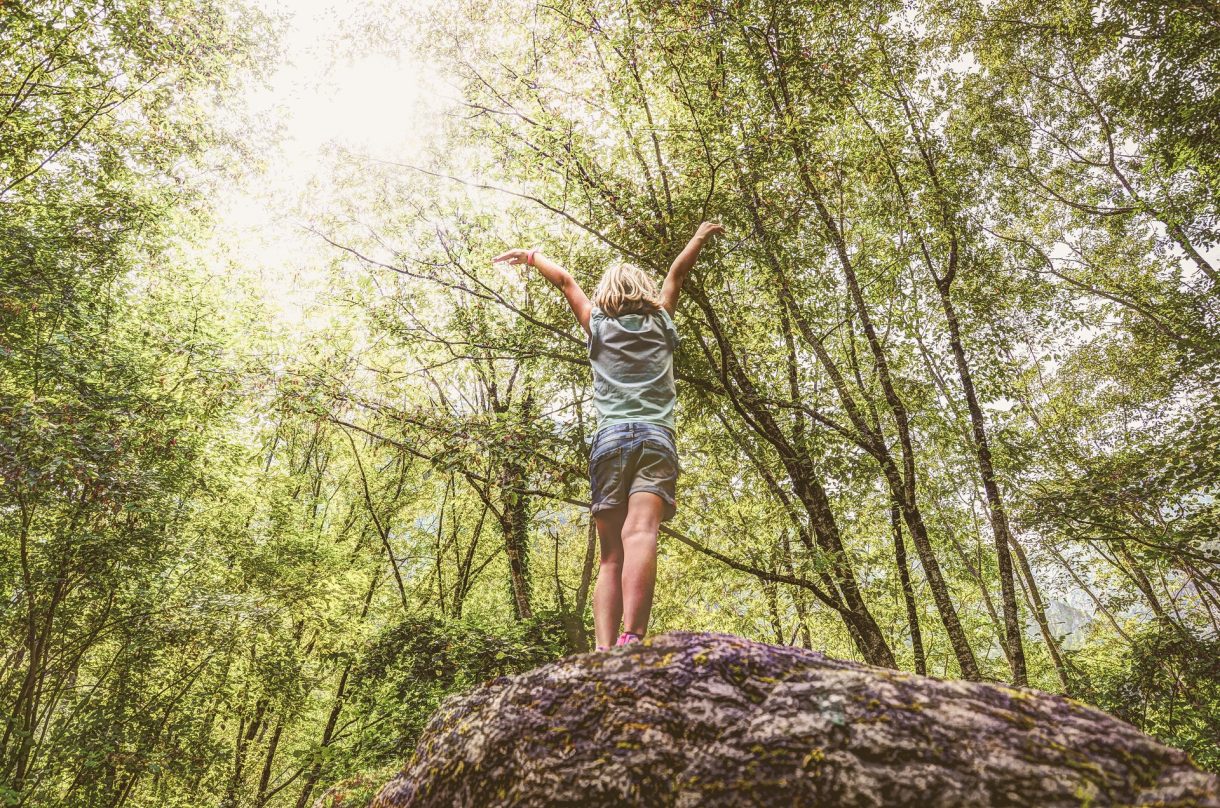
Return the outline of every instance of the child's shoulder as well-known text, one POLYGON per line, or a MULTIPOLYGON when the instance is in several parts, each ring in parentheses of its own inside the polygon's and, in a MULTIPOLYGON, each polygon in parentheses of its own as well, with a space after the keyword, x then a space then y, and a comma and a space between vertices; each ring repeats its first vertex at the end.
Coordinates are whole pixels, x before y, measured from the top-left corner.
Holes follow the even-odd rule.
POLYGON ((637 317, 658 316, 664 321, 672 323, 673 319, 669 312, 662 306, 650 311, 639 311, 625 312, 618 315, 613 315, 606 312, 597 305, 591 305, 590 317, 596 317, 600 319, 611 319, 616 320, 626 317, 637 317))

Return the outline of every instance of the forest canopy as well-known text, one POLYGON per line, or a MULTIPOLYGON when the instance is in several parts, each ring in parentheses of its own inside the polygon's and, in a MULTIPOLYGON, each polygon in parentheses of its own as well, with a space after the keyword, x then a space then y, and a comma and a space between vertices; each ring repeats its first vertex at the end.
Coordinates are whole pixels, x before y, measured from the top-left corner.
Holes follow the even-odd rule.
POLYGON ((337 782, 370 789, 399 767, 440 699, 488 679, 591 648, 590 600, 598 558, 586 470, 596 423, 585 335, 546 282, 490 260, 508 247, 539 247, 591 290, 609 264, 629 260, 659 279, 701 221, 725 226, 689 278, 677 316, 678 513, 663 529, 651 631, 715 630, 911 672, 1033 686, 1099 706, 1220 772, 1220 15, 1214 3, 1124 2, 600 2, 500 0, 365 4, 158 0, 54 0, 0 4, 0 804, 19 806, 309 806, 337 782))

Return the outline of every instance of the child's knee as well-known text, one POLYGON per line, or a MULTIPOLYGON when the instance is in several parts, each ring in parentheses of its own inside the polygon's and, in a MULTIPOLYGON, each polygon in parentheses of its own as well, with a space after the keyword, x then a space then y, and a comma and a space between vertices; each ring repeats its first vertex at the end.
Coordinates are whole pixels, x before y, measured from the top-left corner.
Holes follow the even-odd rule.
POLYGON ((625 548, 629 548, 634 551, 651 548, 655 549, 657 542, 658 530, 648 527, 623 532, 622 537, 622 542, 625 548))

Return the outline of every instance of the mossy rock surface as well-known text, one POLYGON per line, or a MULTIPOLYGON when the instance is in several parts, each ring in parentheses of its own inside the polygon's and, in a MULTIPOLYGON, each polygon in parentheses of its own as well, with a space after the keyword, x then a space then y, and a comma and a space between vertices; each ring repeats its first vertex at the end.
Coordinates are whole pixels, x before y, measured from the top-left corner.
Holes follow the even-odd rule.
POLYGON ((818 653, 717 634, 671 633, 609 652, 575 655, 517 676, 497 678, 464 695, 449 699, 432 719, 408 765, 374 799, 373 808, 483 806, 861 806, 1220 806, 1220 784, 1215 776, 1198 771, 1185 754, 1096 709, 1041 691, 916 676, 828 658, 818 653))

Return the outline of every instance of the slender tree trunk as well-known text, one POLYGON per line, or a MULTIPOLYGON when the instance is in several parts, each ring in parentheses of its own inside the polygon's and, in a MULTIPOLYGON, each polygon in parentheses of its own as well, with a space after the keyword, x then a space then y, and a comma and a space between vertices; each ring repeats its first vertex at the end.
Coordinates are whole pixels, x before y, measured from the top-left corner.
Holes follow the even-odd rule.
MULTIPOLYGON (((346 694, 346 689, 352 665, 350 660, 345 666, 340 678, 320 743, 321 748, 325 749, 331 743, 338 720, 345 704, 346 694)), ((322 762, 314 762, 310 769, 296 804, 296 808, 305 808, 308 804, 313 791, 322 772, 322 762)))
POLYGON ((778 586, 773 581, 759 581, 766 603, 771 626, 775 638, 774 643, 778 645, 786 645, 786 636, 779 611, 778 600, 778 586))
MULTIPOLYGON (((987 500, 999 575, 1005 631, 1004 645, 1014 684, 1027 685, 1028 677, 1009 546, 1015 543, 995 476, 985 424, 961 337, 961 330, 950 291, 957 273, 960 255, 957 223, 951 212, 949 200, 941 184, 936 162, 900 82, 892 76, 908 126, 928 175, 948 243, 945 271, 941 276, 935 270, 930 253, 921 236, 920 241, 928 271, 934 282, 948 327, 950 345, 968 408, 971 424, 971 435, 987 500)), ((909 206, 904 188, 896 167, 886 156, 904 203, 909 206)))
MULTIPOLYGON (((47 661, 50 656, 52 632, 60 605, 67 595, 68 577, 57 578, 44 614, 40 620, 35 592, 30 589, 26 637, 28 667, 11 714, 19 720, 9 721, 0 747, 0 751, 12 752, 10 759, 5 761, 4 773, 12 773, 12 787, 14 791, 20 791, 30 770, 31 756, 39 730, 42 696, 47 675, 47 661), (14 739, 17 744, 14 752, 10 744, 14 739)), ((23 543, 23 572, 27 569, 23 543)), ((25 581, 32 581, 27 572, 25 581)))
MULTIPOLYGON (((749 459, 771 493, 782 506, 803 546, 812 554, 823 557, 826 551, 812 538, 808 511, 804 510, 804 518, 786 490, 780 486, 776 476, 749 443, 731 426, 723 415, 717 412, 716 417, 739 448, 749 459)), ((841 595, 840 589, 828 572, 824 569, 818 573, 824 587, 818 596, 819 600, 838 613, 857 648, 863 652, 866 643, 841 595)), ((802 635, 807 647, 812 648, 812 638, 809 632, 805 595, 806 587, 799 587, 794 596, 798 615, 802 621, 802 635)), ((787 572, 792 579, 797 577, 793 564, 789 537, 786 531, 781 533, 787 572)))
POLYGON ((233 767, 223 801, 223 805, 234 806, 239 805, 239 797, 245 773, 245 761, 248 748, 257 735, 262 724, 263 718, 268 706, 266 699, 260 699, 256 704, 255 712, 248 724, 244 716, 239 721, 233 767))
POLYGON ((267 793, 270 783, 274 762, 283 728, 283 719, 277 722, 268 745, 265 756, 255 801, 256 808, 262 808, 269 798, 267 793))
MULTIPOLYGON (((793 474, 793 482, 799 496, 809 510, 815 534, 823 548, 829 552, 834 562, 832 574, 845 604, 850 625, 856 630, 866 660, 875 665, 896 668, 897 664, 892 652, 863 597, 848 561, 826 492, 816 481, 805 476, 808 470, 800 469, 801 473, 793 474)), ((800 468, 800 464, 793 464, 793 468, 800 468)))
POLYGON ((501 526, 509 568, 509 581, 515 618, 519 620, 531 618, 533 614, 531 603, 531 584, 529 572, 529 549, 528 540, 529 498, 520 491, 524 486, 524 472, 519 462, 510 458, 505 464, 499 481, 502 493, 501 504, 501 526))
MULTIPOLYGON (((530 448, 525 445, 524 428, 536 415, 532 393, 527 390, 521 401, 519 411, 513 414, 514 432, 506 438, 507 447, 500 470, 498 485, 500 494, 498 513, 509 570, 509 590, 515 618, 519 620, 533 617, 529 545, 530 497, 523 492, 528 488, 526 470, 521 458, 530 448)), ((510 403, 493 404, 493 412, 508 413, 513 409, 510 403)))
POLYGON ((1116 542, 1116 554, 1128 567, 1123 570, 1133 582, 1141 593, 1160 624, 1182 636, 1189 636, 1189 632, 1176 620, 1168 612, 1157 595, 1152 583, 1138 560, 1131 553, 1123 542, 1116 542))
POLYGON ((1021 686, 1029 684, 1019 614, 1017 608, 1013 566, 1009 547, 1017 543, 1011 532, 1007 515, 996 479, 984 420, 961 339, 960 328, 950 294, 951 275, 943 282, 937 278, 937 285, 949 330, 949 339, 969 412, 977 461, 989 507, 989 513, 1000 580, 1005 631, 1006 653, 1010 665, 1013 683, 1021 686))
POLYGON ((1004 627, 982 572, 981 557, 977 565, 972 559, 971 555, 959 540, 950 525, 944 524, 945 534, 966 569, 978 586, 981 598, 995 634, 997 641, 1004 650, 1004 627))
MULTIPOLYGON (((792 594, 794 606, 800 626, 800 634, 802 641, 802 646, 808 649, 812 649, 812 638, 810 633, 806 600, 806 593, 798 589, 793 589, 792 594)), ((784 531, 781 538, 781 545, 784 569, 789 576, 795 577, 795 571, 788 532, 784 531)))
MULTIPOLYGON (((349 660, 345 665, 340 678, 320 743, 321 748, 325 749, 332 741, 337 724, 346 702, 346 689, 353 663, 349 660)), ((310 767, 300 794, 296 803, 296 808, 305 808, 322 771, 322 764, 319 760, 310 767)), ((366 618, 379 581, 375 574, 364 599, 360 615, 361 620, 366 618)))
POLYGON ((360 478, 363 496, 368 513, 380 538, 396 583, 402 607, 406 610, 408 601, 402 576, 398 561, 394 554, 390 539, 388 528, 383 525, 373 501, 361 459, 353 438, 350 432, 346 432, 360 478))
POLYGON ((1014 541, 1012 547, 1024 585, 1030 608, 1035 617, 1040 633, 1047 648, 1061 686, 1065 695, 1073 696, 1073 689, 1059 642, 1050 630, 1046 607, 1022 546, 1014 541))
POLYGON ((930 540, 920 511, 913 499, 913 493, 905 486, 900 485, 896 477, 896 471, 891 465, 886 474, 892 489, 897 486, 900 492, 896 498, 905 523, 908 527, 935 604, 964 678, 977 681, 982 677, 973 653, 959 619, 930 540))
POLYGON ((589 601, 589 595, 592 585, 594 568, 598 563, 596 522, 590 517, 587 532, 586 550, 582 565, 580 581, 575 596, 573 608, 573 615, 579 627, 583 650, 589 649, 589 639, 585 621, 585 616, 589 601))
POLYGON ((913 650, 915 669, 918 674, 926 675, 926 661, 915 598, 911 582, 902 532, 902 519, 898 505, 894 503, 891 507, 891 523, 894 541, 895 559, 906 609, 913 650))
MULTIPOLYGON (((455 558, 458 573, 451 600, 451 613, 454 618, 461 618, 465 598, 471 587, 473 576, 477 573, 473 568, 474 558, 486 520, 487 514, 490 509, 485 493, 476 488, 473 481, 468 481, 472 487, 480 494, 484 504, 464 556, 455 558)), ((454 545, 455 556, 458 554, 458 545, 455 536, 454 545)))
MULTIPOLYGON (((886 356, 874 329, 842 231, 827 205, 822 190, 814 179, 803 141, 793 137, 788 143, 795 157, 798 178, 813 204, 818 218, 828 237, 841 269, 874 360, 877 377, 894 420, 902 452, 903 470, 900 488, 902 510, 947 634, 964 678, 978 680, 980 675, 975 657, 960 622, 927 535, 918 506, 915 460, 906 407, 893 382, 886 356)), ((780 34, 777 21, 771 20, 767 43, 775 84, 773 88, 767 80, 766 59, 759 60, 763 79, 767 84, 775 113, 782 118, 796 115, 780 50, 780 34)), ((886 473, 892 487, 894 483, 891 474, 886 473)), ((876 449, 883 449, 884 443, 876 443, 876 449)))

